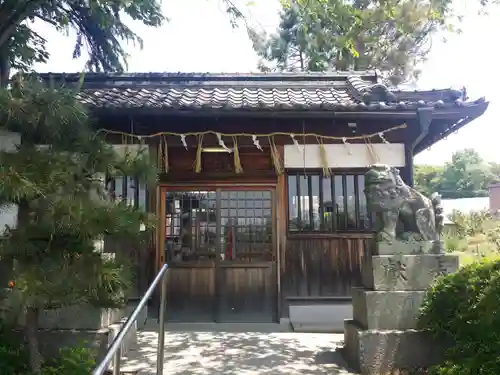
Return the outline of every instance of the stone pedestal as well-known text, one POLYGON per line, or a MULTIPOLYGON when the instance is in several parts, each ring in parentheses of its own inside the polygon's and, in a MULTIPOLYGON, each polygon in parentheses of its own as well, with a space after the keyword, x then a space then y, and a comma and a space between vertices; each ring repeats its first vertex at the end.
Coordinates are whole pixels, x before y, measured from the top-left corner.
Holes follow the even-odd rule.
POLYGON ((437 276, 455 272, 459 265, 458 256, 445 254, 435 254, 424 251, 430 248, 430 244, 411 244, 423 250, 418 254, 410 248, 393 254, 386 254, 391 249, 405 248, 402 244, 391 246, 386 245, 379 254, 367 258, 363 267, 363 287, 353 289, 353 319, 345 321, 345 341, 344 355, 350 366, 359 371, 364 375, 384 375, 395 374, 399 370, 412 370, 433 365, 441 358, 442 348, 437 347, 427 332, 418 330, 416 325, 420 308, 427 288, 431 285, 437 276))

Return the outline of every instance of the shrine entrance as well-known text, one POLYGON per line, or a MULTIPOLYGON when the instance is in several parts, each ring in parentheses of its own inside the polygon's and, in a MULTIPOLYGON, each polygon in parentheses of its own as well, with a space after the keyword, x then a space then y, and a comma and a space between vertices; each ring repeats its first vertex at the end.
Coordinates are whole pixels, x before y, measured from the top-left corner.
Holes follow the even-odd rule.
POLYGON ((269 322, 277 320, 276 241, 276 233, 275 192, 274 187, 258 186, 245 186, 181 187, 176 186, 161 188, 163 225, 161 237, 163 240, 161 252, 163 259, 170 267, 168 285, 167 307, 168 319, 172 321, 269 322))

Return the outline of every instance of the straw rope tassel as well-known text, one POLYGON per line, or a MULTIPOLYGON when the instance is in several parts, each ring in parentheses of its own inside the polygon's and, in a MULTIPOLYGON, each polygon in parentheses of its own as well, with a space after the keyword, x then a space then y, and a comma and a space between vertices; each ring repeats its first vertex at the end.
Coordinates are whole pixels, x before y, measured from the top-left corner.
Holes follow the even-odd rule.
POLYGON ((278 176, 283 174, 283 170, 280 155, 278 150, 273 139, 270 137, 268 137, 270 146, 271 154, 272 159, 275 170, 278 176))
POLYGON ((365 139, 365 143, 369 151, 370 155, 372 159, 372 163, 375 164, 379 162, 379 159, 377 154, 375 150, 373 145, 369 139, 365 139))
POLYGON ((195 167, 195 171, 196 173, 200 173, 202 168, 201 167, 202 152, 203 144, 203 135, 200 135, 198 138, 198 143, 196 155, 195 167))
POLYGON ((157 165, 160 170, 163 170, 163 153, 164 155, 163 148, 163 143, 160 141, 158 145, 157 160, 157 165))
POLYGON ((166 137, 163 137, 163 164, 164 170, 166 174, 169 172, 169 163, 168 150, 168 146, 166 137))
POLYGON ((239 174, 243 173, 243 169, 241 163, 238 146, 237 139, 234 135, 233 138, 233 153, 234 161, 235 173, 239 174))
POLYGON ((322 166, 324 176, 328 177, 331 176, 331 171, 328 164, 328 160, 326 150, 323 142, 321 139, 317 138, 317 140, 319 144, 320 158, 322 166))

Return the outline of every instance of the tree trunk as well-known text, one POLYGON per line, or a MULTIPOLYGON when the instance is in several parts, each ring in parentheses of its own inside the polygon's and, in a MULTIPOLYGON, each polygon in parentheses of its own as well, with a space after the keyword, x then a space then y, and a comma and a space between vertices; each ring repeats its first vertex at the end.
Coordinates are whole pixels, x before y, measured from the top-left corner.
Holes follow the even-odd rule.
POLYGON ((8 58, 9 57, 4 54, 0 54, 0 88, 4 88, 8 85, 10 74, 10 63, 8 58))
POLYGON ((43 361, 39 348, 38 335, 38 331, 39 309, 35 307, 28 307, 26 311, 25 332, 28 345, 29 359, 30 368, 33 374, 40 374, 41 372, 42 361, 43 361))

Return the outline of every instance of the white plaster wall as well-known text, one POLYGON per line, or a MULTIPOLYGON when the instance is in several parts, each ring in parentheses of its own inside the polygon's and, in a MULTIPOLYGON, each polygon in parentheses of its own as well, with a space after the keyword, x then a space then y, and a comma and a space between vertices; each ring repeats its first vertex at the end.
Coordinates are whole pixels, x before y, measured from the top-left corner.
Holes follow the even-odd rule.
MULTIPOLYGON (((394 143, 390 144, 371 144, 376 158, 374 158, 366 144, 324 144, 327 156, 328 167, 333 168, 365 168, 375 163, 386 164, 395 167, 401 167, 405 166, 405 151, 404 144, 400 143, 394 143)), ((284 145, 284 164, 285 168, 323 168, 320 155, 320 146, 317 144, 296 145, 284 145)))
MULTIPOLYGON (((17 205, 10 204, 6 205, 0 206, 0 235, 2 235, 5 231, 6 226, 15 227, 17 223, 18 209, 17 205)), ((0 151, 15 152, 17 149, 17 147, 20 143, 21 137, 19 133, 4 132, 0 131, 0 151)))
POLYGON ((338 333, 344 332, 344 320, 348 319, 352 319, 353 315, 352 303, 347 303, 299 304, 289 305, 289 315, 290 323, 294 331, 299 332, 315 332, 338 333))

